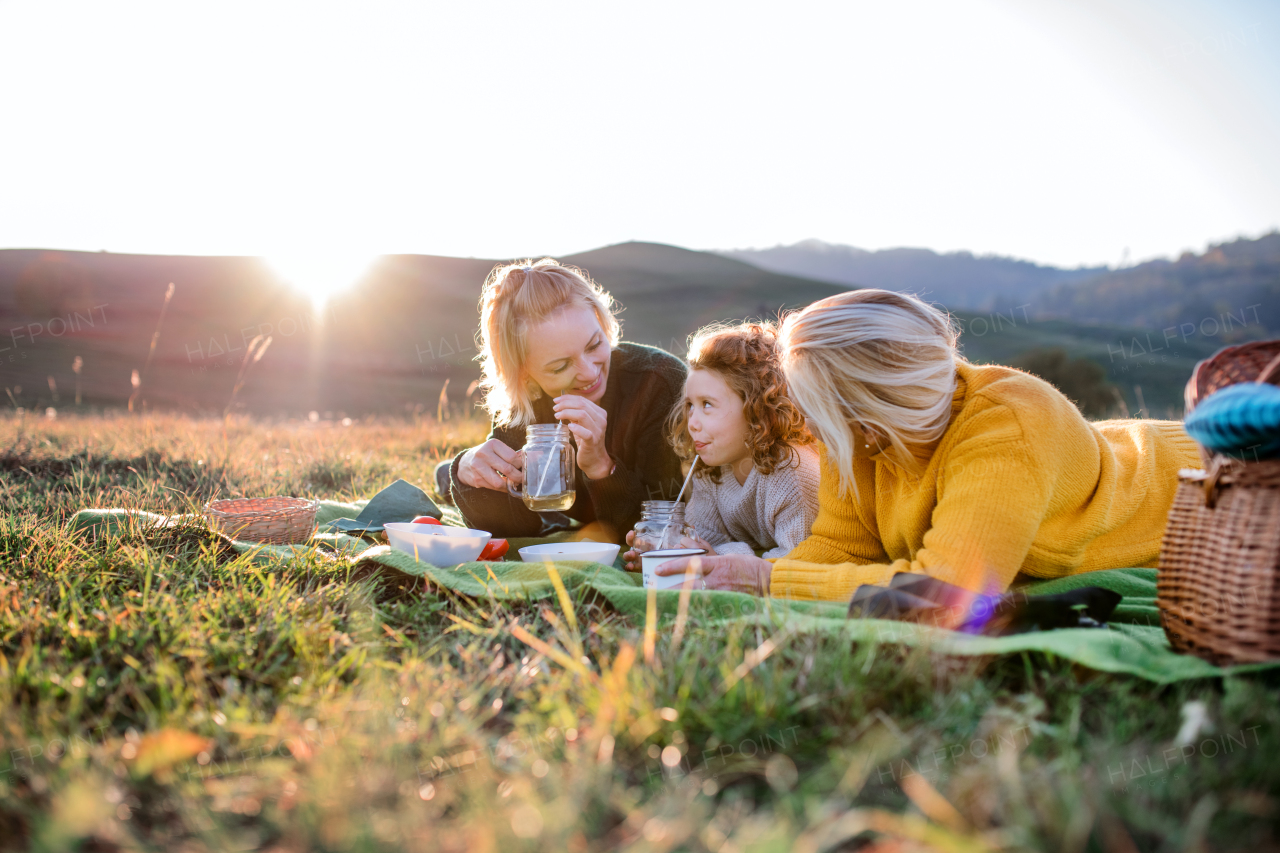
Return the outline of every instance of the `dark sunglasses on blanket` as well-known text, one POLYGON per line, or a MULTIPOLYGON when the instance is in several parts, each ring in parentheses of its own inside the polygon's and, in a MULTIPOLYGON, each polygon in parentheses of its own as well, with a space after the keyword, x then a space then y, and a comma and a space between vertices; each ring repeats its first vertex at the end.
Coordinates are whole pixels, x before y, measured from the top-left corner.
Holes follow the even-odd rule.
POLYGON ((1103 627, 1122 597, 1118 592, 1098 587, 1084 587, 1052 595, 1030 596, 1015 592, 996 596, 976 593, 923 574, 902 573, 895 576, 888 587, 863 585, 854 593, 848 612, 849 618, 876 618, 927 624, 973 634, 996 636, 1059 628, 1103 627))

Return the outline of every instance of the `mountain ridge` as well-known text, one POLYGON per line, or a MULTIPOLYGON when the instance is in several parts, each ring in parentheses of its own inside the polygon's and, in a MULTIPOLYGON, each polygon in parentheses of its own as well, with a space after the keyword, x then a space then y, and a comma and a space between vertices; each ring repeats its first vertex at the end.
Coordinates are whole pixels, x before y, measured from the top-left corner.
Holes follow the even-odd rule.
POLYGON ((1038 294, 1034 313, 1040 316, 1066 317, 1082 323, 1112 322, 1121 317, 1126 324, 1156 328, 1227 327, 1227 342, 1280 335, 1280 233, 1272 232, 1256 238, 1243 238, 1211 245, 1202 253, 1184 252, 1177 260, 1157 259, 1049 289, 1038 294))
POLYGON ((929 301, 939 302, 953 308, 986 311, 1012 307, 1027 296, 1061 283, 1087 278, 1108 269, 1104 267, 1059 268, 1021 259, 996 255, 977 255, 967 251, 941 253, 925 248, 902 247, 874 250, 810 239, 794 244, 762 249, 715 250, 719 254, 754 264, 770 271, 800 275, 850 286, 876 287, 915 294, 929 301))

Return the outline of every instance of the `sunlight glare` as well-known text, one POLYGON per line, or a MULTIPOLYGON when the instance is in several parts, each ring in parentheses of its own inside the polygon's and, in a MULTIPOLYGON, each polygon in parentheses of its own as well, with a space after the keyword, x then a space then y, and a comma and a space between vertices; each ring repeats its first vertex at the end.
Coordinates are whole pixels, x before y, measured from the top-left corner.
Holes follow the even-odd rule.
POLYGON ((308 295, 317 315, 321 313, 331 296, 349 289, 359 282, 371 268, 378 257, 368 253, 336 253, 325 250, 311 252, 295 252, 267 255, 263 259, 267 266, 281 279, 308 295))

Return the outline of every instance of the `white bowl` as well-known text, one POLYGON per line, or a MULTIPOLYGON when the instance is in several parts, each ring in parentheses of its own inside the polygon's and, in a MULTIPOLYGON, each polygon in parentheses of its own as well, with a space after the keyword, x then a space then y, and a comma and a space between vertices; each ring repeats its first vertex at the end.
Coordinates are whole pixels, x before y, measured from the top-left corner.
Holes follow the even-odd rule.
POLYGON ((664 576, 655 574, 656 568, 663 563, 682 558, 706 555, 705 549, 666 549, 641 553, 643 586, 647 588, 664 589, 679 589, 687 579, 693 579, 694 588, 702 589, 696 572, 687 572, 683 574, 664 576))
POLYGON ((519 549, 521 560, 527 562, 542 562, 548 559, 553 561, 562 560, 570 560, 591 561, 612 566, 621 547, 616 544, 582 541, 578 542, 550 543, 527 546, 519 549))
POLYGON ((476 560, 491 538, 491 534, 485 531, 441 525, 404 523, 389 523, 384 525, 391 548, 414 556, 416 560, 438 566, 453 566, 465 562, 476 560))

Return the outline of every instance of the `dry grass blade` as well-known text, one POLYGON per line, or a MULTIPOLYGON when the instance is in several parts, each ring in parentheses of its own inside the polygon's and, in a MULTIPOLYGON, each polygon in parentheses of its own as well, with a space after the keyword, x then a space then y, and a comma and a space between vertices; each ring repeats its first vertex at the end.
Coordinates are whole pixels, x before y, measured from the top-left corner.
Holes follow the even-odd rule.
MULTIPOLYGON (((687 581, 681 585, 678 602, 676 619, 673 631, 671 647, 671 653, 674 657, 678 652, 684 637, 688 619, 689 606, 693 587, 691 582, 687 581)), ((694 564, 698 562, 695 557, 694 564)))
POLYGON ((629 643, 623 643, 610 669, 611 688, 617 691, 625 689, 627 675, 633 666, 636 659, 635 647, 629 643))
POLYGON ((562 579, 552 560, 545 558, 544 563, 548 572, 548 576, 556 592, 559 603, 569 628, 576 634, 578 630, 578 625, 573 605, 562 579))
POLYGON ((967 832, 970 828, 967 822, 950 802, 938 792, 934 786, 920 774, 906 775, 899 783, 904 792, 916 807, 933 821, 954 830, 967 832))
POLYGON ((802 835, 794 846, 793 850, 816 851, 842 848, 843 844, 869 831, 885 837, 879 841, 891 843, 877 845, 875 849, 895 850, 900 849, 916 849, 915 844, 925 845, 923 849, 940 853, 985 853, 998 849, 980 838, 973 835, 934 825, 915 815, 901 815, 879 809, 849 810, 830 823, 802 835), (891 842, 915 842, 904 848, 891 842))
POLYGON ((450 379, 447 376, 443 385, 438 399, 437 414, 437 420, 442 422, 446 419, 448 412, 448 402, 447 391, 450 379))
POLYGON ((650 587, 646 591, 646 613, 643 640, 643 652, 646 665, 655 667, 656 663, 655 649, 656 645, 656 623, 657 619, 656 588, 650 587))
POLYGON ((535 636, 517 622, 513 622, 509 630, 512 636, 558 663, 567 670, 583 676, 594 682, 598 682, 598 676, 584 665, 580 660, 576 660, 566 653, 535 636))
POLYGON ((731 674, 722 688, 722 692, 727 694, 735 685, 754 669, 762 663, 788 639, 791 634, 789 630, 768 639, 746 654, 743 661, 731 674))
POLYGON ((171 282, 167 288, 158 321, 149 346, 148 354, 141 372, 134 370, 132 378, 132 384, 134 389, 128 401, 128 411, 133 412, 135 401, 141 393, 143 380, 152 361, 161 332, 168 306, 175 290, 175 284, 171 282))
POLYGON ((235 404, 236 399, 246 380, 250 368, 260 360, 273 340, 271 336, 265 337, 261 333, 252 339, 247 348, 230 398, 224 412, 224 422, 230 415, 235 404))
POLYGON ((445 613, 446 617, 456 623, 454 627, 448 630, 463 629, 475 635, 484 635, 486 632, 479 626, 469 620, 450 613, 445 613))
POLYGON ((75 398, 75 402, 77 406, 81 405, 82 400, 81 393, 80 377, 83 366, 83 358, 77 354, 74 359, 72 365, 72 370, 75 377, 75 385, 76 389, 75 398))

